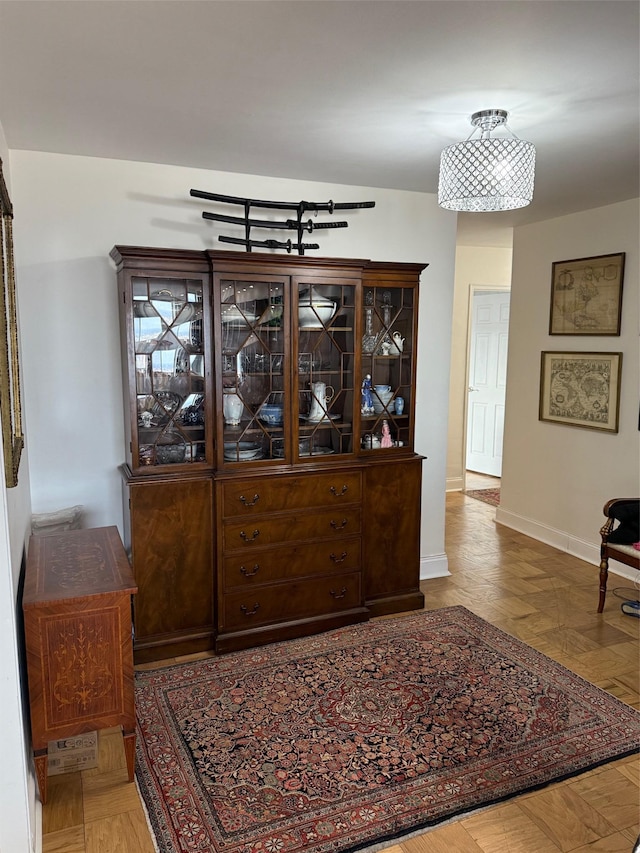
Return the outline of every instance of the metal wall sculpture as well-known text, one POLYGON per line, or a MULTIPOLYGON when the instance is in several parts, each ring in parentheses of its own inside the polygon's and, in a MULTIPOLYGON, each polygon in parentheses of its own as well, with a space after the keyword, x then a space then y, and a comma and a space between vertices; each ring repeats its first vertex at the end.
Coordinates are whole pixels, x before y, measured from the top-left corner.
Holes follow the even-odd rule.
POLYGON ((347 221, 315 221, 311 218, 303 219, 309 213, 316 215, 321 212, 332 214, 336 211, 350 210, 375 207, 375 202, 371 201, 362 202, 334 203, 331 199, 327 202, 310 202, 306 201, 290 202, 260 200, 190 189, 190 195, 197 198, 243 206, 245 216, 235 216, 204 211, 201 216, 205 219, 229 223, 243 226, 245 231, 244 238, 221 235, 217 238, 222 242, 243 245, 247 252, 251 252, 253 247, 260 247, 285 250, 289 253, 296 249, 299 255, 304 255, 305 251, 320 248, 318 243, 303 242, 303 235, 314 231, 348 227, 347 221), (250 237, 252 228, 296 231, 296 239, 279 240, 275 239, 256 240, 250 237), (295 218, 274 221, 250 218, 251 207, 295 212, 295 218))

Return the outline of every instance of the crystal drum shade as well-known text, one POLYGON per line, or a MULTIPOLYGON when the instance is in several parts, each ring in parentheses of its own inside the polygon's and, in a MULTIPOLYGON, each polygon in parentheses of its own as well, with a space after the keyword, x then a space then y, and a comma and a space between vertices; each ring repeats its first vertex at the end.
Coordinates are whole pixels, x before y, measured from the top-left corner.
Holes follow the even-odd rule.
POLYGON ((492 110, 474 114, 472 123, 482 129, 482 138, 471 139, 446 147, 441 153, 438 204, 445 209, 468 212, 487 212, 516 209, 528 205, 533 197, 535 166, 535 148, 532 143, 521 140, 514 136, 491 138, 489 134, 493 127, 504 123, 505 111, 492 110), (489 122, 483 117, 490 113, 489 122))

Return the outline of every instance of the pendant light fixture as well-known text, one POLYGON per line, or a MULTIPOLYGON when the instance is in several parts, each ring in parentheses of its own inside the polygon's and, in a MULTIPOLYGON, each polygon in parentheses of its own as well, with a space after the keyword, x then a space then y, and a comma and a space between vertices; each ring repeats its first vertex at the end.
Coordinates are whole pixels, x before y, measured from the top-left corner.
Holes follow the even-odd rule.
POLYGON ((474 113, 470 119, 474 129, 466 141, 450 145, 442 151, 440 164, 438 204, 445 209, 468 212, 488 212, 517 209, 528 205, 533 197, 535 165, 535 148, 533 144, 519 139, 506 124, 508 112, 498 109, 491 109, 474 113), (490 134, 497 128, 505 128, 510 135, 494 137, 490 134), (471 139, 477 131, 481 132, 479 138, 471 139))

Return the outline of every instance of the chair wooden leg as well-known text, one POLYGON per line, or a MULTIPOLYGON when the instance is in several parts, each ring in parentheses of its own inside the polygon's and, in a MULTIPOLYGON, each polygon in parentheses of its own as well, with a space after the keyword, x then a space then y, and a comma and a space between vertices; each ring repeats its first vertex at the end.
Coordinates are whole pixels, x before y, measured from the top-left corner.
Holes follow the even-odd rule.
POLYGON ((600 572, 599 603, 597 612, 602 614, 604 607, 607 589, 608 569, 608 558, 603 555, 600 565, 600 572))

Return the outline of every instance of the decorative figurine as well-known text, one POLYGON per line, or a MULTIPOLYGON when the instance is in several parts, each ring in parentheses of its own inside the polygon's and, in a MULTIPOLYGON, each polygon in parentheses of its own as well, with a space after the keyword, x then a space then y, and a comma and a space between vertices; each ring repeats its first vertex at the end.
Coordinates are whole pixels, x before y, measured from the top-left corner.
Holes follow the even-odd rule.
POLYGON ((388 424, 387 420, 383 420, 382 431, 381 448, 392 448, 393 444, 390 434, 389 424, 388 424))
POLYGON ((361 395, 362 399, 361 404, 361 415, 369 415, 374 414, 374 410, 372 388, 372 380, 370 374, 366 374, 361 387, 361 395))
POLYGON ((388 329, 391 324, 391 309, 392 311, 391 292, 389 291, 384 291, 382 297, 382 304, 383 320, 384 326, 388 329))
POLYGON ((365 333, 362 342, 362 352, 366 354, 374 354, 378 338, 377 334, 373 333, 373 317, 374 307, 373 291, 369 290, 366 294, 365 299, 365 333))
POLYGON ((391 340, 386 335, 380 346, 380 351, 381 355, 385 356, 389 356, 391 351, 392 345, 391 340))

